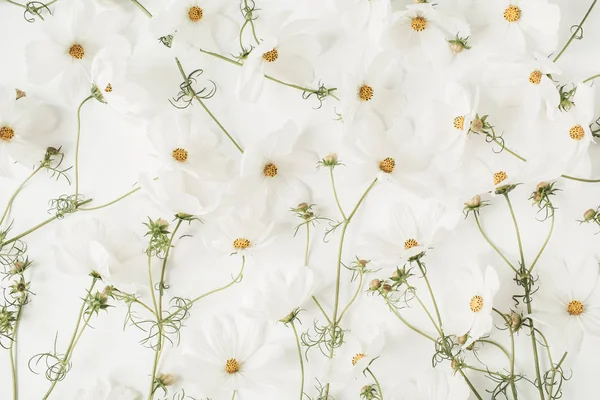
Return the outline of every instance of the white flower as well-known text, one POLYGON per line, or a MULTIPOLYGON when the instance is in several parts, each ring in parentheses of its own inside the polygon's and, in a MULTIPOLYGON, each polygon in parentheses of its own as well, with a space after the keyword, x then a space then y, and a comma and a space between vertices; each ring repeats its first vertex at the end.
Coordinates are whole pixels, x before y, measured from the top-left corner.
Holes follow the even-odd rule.
POLYGON ((316 157, 313 161, 309 154, 299 149, 297 145, 298 131, 296 125, 290 121, 281 128, 269 134, 262 140, 246 148, 241 161, 241 181, 239 191, 250 194, 250 202, 263 209, 257 209, 259 213, 266 209, 273 213, 286 212, 306 198, 307 188, 301 177, 305 172, 313 169, 316 164, 316 157))
POLYGON ((209 238, 205 239, 208 246, 223 254, 230 254, 251 255, 254 251, 270 244, 274 239, 271 233, 274 223, 266 224, 257 218, 256 214, 252 209, 248 209, 236 210, 226 217, 220 219, 217 223, 217 229, 212 230, 209 238))
POLYGON ((279 266, 275 272, 270 272, 264 277, 259 286, 253 293, 254 294, 249 312, 257 317, 264 318, 274 322, 285 320, 291 314, 295 312, 305 304, 316 291, 316 282, 315 275, 310 267, 297 264, 279 266))
POLYGON ((336 0, 337 11, 341 14, 341 22, 347 30, 358 35, 364 35, 365 29, 374 40, 378 40, 389 25, 391 14, 391 5, 389 0, 371 0, 367 1, 361 0, 336 0))
POLYGON ((0 86, 0 156, 3 160, 8 156, 14 161, 29 168, 42 161, 44 157, 46 147, 51 144, 47 142, 45 134, 54 128, 56 124, 56 117, 49 107, 34 103, 26 97, 16 100, 16 90, 8 87, 0 86))
POLYGON ((190 342, 190 353, 187 371, 191 382, 198 382, 206 394, 222 396, 230 395, 235 389, 242 398, 246 390, 251 390, 259 385, 270 383, 273 379, 274 360, 279 354, 279 348, 266 343, 264 327, 239 318, 221 317, 216 317, 211 320, 205 320, 202 331, 193 336, 194 340, 190 342))
POLYGON ((598 289, 599 271, 600 266, 598 260, 592 257, 575 257, 569 260, 563 259, 557 259, 544 265, 545 268, 540 270, 540 290, 533 303, 533 311, 532 318, 547 326, 554 334, 558 341, 550 341, 558 348, 564 350, 578 350, 585 334, 600 336, 600 290, 598 289))
POLYGON ((399 63, 397 57, 388 52, 383 52, 376 56, 365 71, 355 74, 346 74, 343 78, 343 84, 339 91, 341 105, 339 110, 345 123, 350 122, 356 117, 369 114, 375 112, 385 120, 392 116, 400 113, 406 100, 401 88, 404 72, 399 63))
POLYGON ((180 113, 175 114, 171 112, 160 115, 152 120, 149 125, 149 140, 155 151, 155 155, 164 166, 173 170, 184 171, 196 177, 212 181, 223 179, 227 177, 228 169, 227 161, 217 149, 219 141, 215 133, 206 127, 206 124, 200 116, 180 113))
POLYGON ((157 176, 153 178, 148 174, 142 174, 139 179, 140 185, 149 195, 152 200, 161 208, 165 211, 174 215, 180 213, 196 216, 203 216, 215 210, 218 206, 221 199, 222 191, 221 184, 202 180, 182 171, 168 170, 163 169, 158 172, 157 176))
POLYGON ((117 383, 99 380, 95 385, 89 388, 80 390, 76 398, 80 400, 141 400, 142 396, 139 392, 127 386, 117 383))
POLYGON ((478 38, 480 44, 492 43, 501 47, 511 53, 524 53, 527 47, 545 54, 555 50, 557 43, 557 35, 560 19, 560 10, 558 6, 545 0, 476 0, 473 6, 473 16, 471 20, 477 25, 481 26, 482 32, 475 32, 474 38, 478 38))
POLYGON ((181 41, 191 46, 210 49, 216 45, 224 49, 236 37, 239 31, 239 26, 226 12, 227 3, 220 0, 171 0, 166 9, 161 13, 157 13, 152 26, 153 33, 160 36, 174 35, 176 41, 181 41))
POLYGON ((39 84, 48 82, 57 77, 61 77, 61 91, 68 100, 79 99, 82 95, 90 90, 90 77, 92 62, 97 53, 103 48, 126 40, 118 34, 124 23, 118 12, 110 11, 96 12, 93 2, 85 1, 70 2, 68 7, 62 8, 51 18, 44 22, 43 27, 47 34, 45 38, 28 44, 25 51, 27 60, 29 78, 35 83, 39 84))
POLYGON ((57 226, 54 244, 54 250, 58 269, 68 274, 78 276, 86 276, 93 272, 98 273, 104 279, 120 281, 128 280, 132 277, 130 269, 134 268, 138 257, 142 255, 143 245, 139 237, 128 231, 112 229, 108 230, 102 222, 95 218, 89 219, 85 218, 72 224, 62 223, 57 226))
POLYGON ((447 323, 450 331, 458 336, 469 333, 469 337, 464 346, 467 346, 493 329, 493 320, 492 316, 493 300, 499 289, 499 281, 497 273, 493 267, 487 266, 483 275, 479 266, 465 266, 450 273, 446 304, 448 308, 447 323))
POLYGON ((424 373, 398 385, 397 389, 392 391, 392 393, 401 393, 400 395, 392 396, 391 399, 396 400, 467 400, 471 391, 460 375, 451 376, 437 369, 432 369, 424 373))
POLYGON ((261 43, 253 49, 243 64, 237 87, 239 98, 245 101, 254 101, 260 96, 266 79, 265 74, 288 83, 299 85, 306 85, 311 83, 314 77, 312 61, 320 52, 320 45, 312 34, 302 33, 303 25, 291 23, 281 28, 273 27, 264 34, 261 43))

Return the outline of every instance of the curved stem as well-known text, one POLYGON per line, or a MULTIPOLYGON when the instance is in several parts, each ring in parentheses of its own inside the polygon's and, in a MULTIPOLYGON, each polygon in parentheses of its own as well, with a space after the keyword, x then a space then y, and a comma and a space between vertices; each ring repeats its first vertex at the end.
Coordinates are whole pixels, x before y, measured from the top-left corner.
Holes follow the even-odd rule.
POLYGON ((310 225, 307 221, 306 226, 306 241, 305 250, 304 265, 307 266, 308 266, 309 255, 310 241, 310 225))
POLYGON ((511 325, 511 321, 510 317, 501 312, 497 308, 492 308, 493 311, 500 315, 507 325, 509 331, 511 343, 511 350, 510 355, 502 346, 491 341, 484 341, 486 342, 495 344, 504 351, 507 356, 509 360, 510 366, 510 379, 511 391, 513 395, 513 400, 518 400, 518 395, 517 390, 515 384, 515 376, 514 372, 515 368, 515 350, 514 333, 513 329, 511 325))
MULTIPOLYGON (((246 23, 245 21, 244 26, 249 22, 250 23, 253 37, 257 45, 260 45, 260 42, 257 36, 253 19, 251 17, 250 19, 246 19, 246 23)), ((247 0, 244 0, 244 4, 247 11, 249 9, 247 0)), ((240 44, 243 49, 243 47, 241 41, 241 35, 243 30, 243 26, 240 32, 240 44)))
POLYGON ((504 255, 493 243, 484 232, 482 227, 477 213, 473 213, 479 230, 483 237, 488 243, 496 252, 507 264, 515 273, 518 273, 518 271, 514 266, 504 255))
POLYGON ((597 75, 594 75, 582 81, 582 83, 586 83, 600 77, 600 74, 595 74, 597 75))
POLYGON ((552 211, 551 220, 551 226, 548 234, 543 244, 531 265, 529 269, 528 268, 528 272, 530 275, 535 266, 545 249, 552 235, 555 224, 555 218, 554 214, 555 210, 552 211))
POLYGON ((344 315, 349 308, 354 302, 358 296, 362 287, 363 279, 363 275, 361 272, 358 285, 354 295, 347 305, 346 306, 342 311, 339 317, 337 322, 338 324, 339 325, 344 315))
POLYGON ((79 210, 84 211, 92 211, 102 209, 110 206, 117 203, 122 200, 126 198, 140 190, 141 190, 141 186, 130 191, 114 200, 99 206, 87 208, 79 208, 79 210))
POLYGON ((294 334, 297 347, 300 364, 301 374, 300 396, 300 400, 303 400, 304 394, 304 384, 305 380, 304 363, 300 342, 296 327, 295 326, 294 320, 293 319, 290 323, 294 334))
POLYGON ((3 0, 8 3, 19 7, 27 9, 25 8, 28 8, 24 5, 20 3, 10 0, 3 0))
POLYGON ((347 220, 346 214, 344 212, 342 207, 341 206, 337 192, 333 171, 333 167, 330 167, 329 170, 330 178, 333 191, 336 204, 338 209, 344 220, 344 221, 347 220))
POLYGON ((516 217, 508 193, 504 193, 504 198, 505 198, 510 211, 511 216, 515 230, 518 244, 521 263, 522 266, 525 267, 525 263, 523 249, 520 232, 516 217))
POLYGON ((374 380, 377 386, 380 398, 380 400, 382 400, 384 399, 383 394, 383 392, 380 384, 373 372, 367 366, 366 370, 371 376, 374 380))
POLYGON ((77 135, 76 139, 75 160, 75 200, 78 201, 79 191, 79 153, 81 130, 81 110, 83 105, 88 101, 94 98, 94 96, 90 95, 81 102, 78 108, 77 113, 77 135))
POLYGON ((568 354, 568 352, 564 352, 564 353, 556 367, 552 366, 552 370, 553 370, 550 384, 549 395, 549 399, 553 399, 552 398, 554 387, 554 380, 556 376, 556 371, 558 370, 568 354))
POLYGON ((0 219, 0 228, 5 219, 8 214, 11 207, 15 199, 20 192, 31 178, 32 178, 44 167, 41 165, 33 171, 22 183, 15 191, 9 200, 2 216, 0 219))
POLYGON ((463 365, 463 367, 468 369, 486 374, 497 376, 502 378, 506 378, 505 377, 504 375, 500 373, 487 370, 480 368, 475 367, 470 365, 463 365))
POLYGON ((553 60, 553 62, 557 62, 557 61, 562 55, 576 37, 580 30, 582 35, 583 31, 583 25, 590 14, 595 5, 597 1, 598 0, 594 0, 584 16, 580 23, 567 42, 563 47, 556 57, 553 60))
POLYGON ((479 339, 475 341, 478 342, 483 343, 487 343, 495 346, 501 350, 507 358, 510 363, 511 358, 510 354, 503 346, 496 342, 490 340, 484 339, 479 339))
POLYGON ((429 335, 423 332, 411 324, 399 314, 397 310, 389 301, 390 300, 386 298, 385 300, 388 306, 388 307, 401 322, 410 329, 431 341, 436 342, 436 339, 429 335))
POLYGON ((425 269, 420 260, 421 259, 417 259, 416 261, 418 265, 422 275, 425 281, 435 309, 436 314, 440 329, 443 327, 441 316, 437 303, 436 299, 428 278, 426 274, 425 269))
POLYGON ((131 0, 137 8, 138 7, 147 17, 151 18, 154 16, 137 0, 131 0))
POLYGON ((331 324, 331 320, 325 311, 320 303, 315 296, 312 296, 312 298, 315 303, 318 307, 328 322, 330 324, 331 324))
POLYGON ((439 326, 434 319, 432 315, 422 301, 415 291, 414 295, 417 301, 421 306, 425 312, 427 316, 432 323, 435 328, 440 336, 442 337, 444 336, 443 332, 439 326))

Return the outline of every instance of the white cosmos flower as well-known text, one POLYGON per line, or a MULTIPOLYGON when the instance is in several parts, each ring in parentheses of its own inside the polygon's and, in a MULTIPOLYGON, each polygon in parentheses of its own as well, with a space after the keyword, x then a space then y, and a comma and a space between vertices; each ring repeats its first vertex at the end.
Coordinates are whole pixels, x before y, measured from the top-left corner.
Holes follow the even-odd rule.
POLYGON ((240 99, 251 102, 256 100, 261 94, 266 79, 265 74, 282 81, 302 86, 310 84, 314 78, 314 72, 312 64, 313 59, 320 53, 320 46, 314 35, 302 32, 305 28, 305 24, 298 22, 288 24, 281 28, 277 26, 272 26, 264 33, 260 45, 256 46, 244 61, 238 81, 237 89, 240 99))
POLYGON ((158 172, 156 177, 146 174, 142 174, 139 179, 140 184, 143 190, 147 192, 153 202, 165 211, 173 215, 180 213, 195 216, 203 216, 215 210, 219 205, 223 191, 221 184, 203 180, 181 171, 163 169, 158 172))
POLYGON ((580 257, 576 256, 568 260, 557 258, 543 266, 546 268, 540 270, 540 290, 533 303, 533 311, 532 318, 547 326, 558 340, 552 342, 558 349, 565 350, 577 351, 583 339, 584 334, 600 336, 600 291, 598 285, 600 265, 597 259, 593 257, 580 257))
POLYGON ((107 11, 97 12, 93 3, 88 1, 76 1, 57 10, 56 15, 44 22, 43 27, 47 35, 42 39, 29 43, 25 50, 27 62, 29 79, 33 82, 39 84, 49 82, 57 77, 61 77, 61 83, 60 88, 65 98, 71 101, 77 99, 90 90, 90 77, 92 62, 97 54, 102 48, 120 43, 127 40, 118 34, 125 23, 120 13, 113 11, 107 11))
POLYGON ((58 269, 68 274, 76 276, 85 276, 96 271, 104 280, 119 281, 126 281, 132 278, 131 271, 141 255, 144 245, 140 238, 131 232, 120 229, 109 229, 99 220, 95 218, 82 218, 71 224, 64 223, 58 224, 54 238, 54 250, 58 269))
POLYGON ((357 116, 368 115, 374 112, 379 115, 385 120, 392 116, 400 113, 406 100, 401 88, 404 72, 397 57, 389 52, 384 52, 377 55, 365 70, 355 74, 346 74, 343 78, 343 84, 339 91, 341 104, 339 110, 344 122, 351 122, 357 116))
POLYGON ((254 251, 270 244, 274 238, 271 234, 274 224, 273 222, 267 224, 257 217, 256 213, 252 209, 246 208, 247 209, 235 210, 229 215, 220 219, 216 224, 217 229, 213 229, 209 238, 205 240, 208 246, 218 252, 229 255, 230 254, 251 255, 254 251))
POLYGON ((253 297, 249 313, 259 318, 264 318, 272 322, 282 321, 303 306, 311 297, 316 292, 317 284, 313 270, 310 267, 298 264, 287 265, 283 264, 274 272, 270 272, 264 278, 259 286, 253 293, 253 297))
POLYGON ((459 374, 451 376, 437 369, 432 369, 428 371, 399 384, 396 390, 392 390, 392 400, 465 400, 469 399, 470 389, 459 374), (393 393, 400 393, 395 395, 393 393))
POLYGON ((103 49, 98 52, 93 61, 91 69, 91 81, 98 89, 101 95, 101 99, 116 111, 125 114, 140 114, 147 109, 147 103, 148 95, 141 86, 128 79, 127 72, 127 64, 131 53, 131 49, 128 43, 122 42, 121 47, 115 44, 110 48, 103 49))
POLYGON ((149 133, 148 137, 155 152, 154 156, 168 169, 183 171, 197 177, 210 181, 221 180, 227 177, 228 169, 228 164, 226 159, 217 149, 219 141, 214 131, 208 129, 200 116, 195 114, 176 113, 170 112, 158 116, 149 123, 149 133))
POLYGON ((7 156, 14 161, 29 168, 42 161, 47 146, 52 144, 47 142, 45 134, 54 128, 57 120, 53 111, 45 105, 37 104, 26 97, 17 100, 15 89, 0 85, 0 155, 8 164, 7 156))
POLYGON ((228 317, 216 317, 211 320, 207 320, 203 325, 204 329, 193 336, 194 340, 190 341, 187 374, 191 382, 198 382, 204 393, 220 398, 229 396, 235 389, 242 398, 245 393, 262 385, 272 383, 273 379, 275 362, 280 353, 279 347, 266 343, 264 325, 244 319, 228 317))
POLYGON ((176 41, 181 41, 190 46, 211 49, 216 45, 223 49, 237 36, 239 29, 237 22, 227 15, 227 7, 231 4, 220 0, 171 0, 164 11, 157 13, 152 23, 152 30, 158 37, 173 34, 176 41))
POLYGON ((494 268, 490 266, 485 267, 485 274, 481 271, 480 267, 474 265, 462 267, 458 269, 453 269, 450 275, 446 302, 448 314, 446 318, 449 330, 458 336, 468 333, 469 337, 465 345, 466 346, 492 330, 493 324, 492 311, 494 298, 499 289, 499 278, 494 268))
POLYGON ((397 14, 388 32, 388 44, 406 57, 408 63, 415 65, 421 65, 432 62, 439 63, 450 62, 452 55, 447 39, 445 15, 436 10, 431 3, 406 5, 406 10, 397 14))
POLYGON ((139 392, 127 386, 118 383, 99 380, 96 384, 89 388, 80 390, 76 398, 80 400, 141 400, 142 396, 139 392))
POLYGON ((389 0, 371 0, 367 1, 363 0, 336 0, 336 7, 341 16, 341 22, 348 31, 362 36, 366 30, 373 40, 378 40, 389 24, 391 15, 391 4, 389 0))
POLYGON ((258 212, 260 213, 266 209, 273 213, 288 212, 290 207, 294 207, 306 198, 307 188, 301 177, 304 173, 313 169, 316 164, 316 156, 314 161, 310 154, 299 149, 297 145, 299 134, 295 123, 288 121, 282 128, 271 133, 266 138, 247 147, 242 155, 241 166, 241 177, 240 190, 249 195, 250 202, 261 208, 258 212))
POLYGON ((550 3, 546 0, 476 0, 473 5, 473 12, 472 21, 481 27, 481 33, 473 36, 479 40, 479 44, 492 43, 501 47, 512 54, 525 52, 526 48, 546 54, 555 50, 557 43, 557 35, 560 19, 560 10, 558 5, 550 3))

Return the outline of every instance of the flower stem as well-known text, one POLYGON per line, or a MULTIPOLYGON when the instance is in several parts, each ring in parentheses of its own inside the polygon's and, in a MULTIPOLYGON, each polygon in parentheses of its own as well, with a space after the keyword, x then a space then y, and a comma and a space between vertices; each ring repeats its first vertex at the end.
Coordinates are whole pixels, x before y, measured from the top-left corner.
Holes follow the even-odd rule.
POLYGON ((367 367, 366 370, 371 376, 374 380, 377 386, 380 398, 378 399, 382 400, 384 399, 383 394, 383 392, 380 384, 378 380, 374 374, 370 369, 371 368, 367 367))
POLYGON ((595 5, 597 1, 598 0, 594 0, 581 21, 567 42, 556 57, 553 60, 553 62, 557 62, 557 61, 562 55, 576 37, 581 31, 581 36, 583 36, 583 25, 590 14, 595 5))
POLYGON ((510 200, 508 193, 503 193, 510 211, 511 216, 515 230, 519 249, 520 258, 521 266, 525 267, 525 263, 522 243, 521 238, 520 231, 511 201, 510 200))
POLYGON ((346 214, 344 212, 342 207, 341 206, 337 192, 333 171, 333 167, 330 167, 329 170, 331 181, 331 183, 333 190, 335 201, 339 211, 342 216, 344 220, 347 220, 346 214))
POLYGON ((79 154, 81 127, 81 109, 84 104, 88 101, 94 98, 94 96, 90 95, 81 102, 78 108, 77 113, 77 135, 76 139, 75 160, 75 200, 78 201, 79 191, 79 154))
MULTIPOLYGON (((554 384, 554 380, 556 376, 556 371, 558 370, 568 354, 568 352, 564 352, 564 353, 556 367, 552 367, 553 372, 552 373, 552 377, 550 383, 549 395, 548 399, 553 399, 552 394, 553 396, 554 384)), ((560 387, 558 390, 559 390, 560 393, 560 387)))
POLYGON ((154 16, 137 0, 131 0, 137 8, 138 7, 147 17, 151 18, 154 16))
POLYGON ((515 383, 515 348, 514 333, 513 329, 511 325, 511 321, 510 317, 504 314, 495 308, 493 308, 493 311, 500 315, 507 325, 510 336, 511 344, 511 348, 510 355, 502 346, 491 341, 486 340, 482 340, 482 342, 494 343, 497 346, 502 349, 505 354, 508 357, 510 365, 510 375, 509 377, 511 389, 513 396, 513 400, 518 400, 518 395, 515 383))
POLYGON ((27 296, 24 292, 19 301, 17 314, 15 318, 15 323, 11 334, 10 343, 8 349, 11 368, 12 384, 13 400, 18 400, 18 390, 17 357, 17 351, 15 345, 17 341, 17 337, 21 319, 23 309, 27 296))
POLYGON ((114 200, 99 206, 87 208, 79 208, 79 210, 84 211, 92 211, 102 209, 110 206, 119 202, 120 201, 141 190, 141 187, 137 187, 114 200))
POLYGON ((41 164, 40 166, 33 171, 22 183, 16 190, 11 197, 8 202, 4 212, 1 218, 0 219, 0 226, 1 228, 2 224, 7 216, 12 205, 14 201, 17 196, 27 183, 27 182, 35 176, 43 167, 41 164))
POLYGON ((340 323, 342 319, 346 312, 355 301, 357 298, 359 294, 362 287, 363 281, 363 273, 360 273, 359 282, 353 297, 342 311, 338 319, 338 324, 340 323))
POLYGON ((3 0, 6 2, 22 8, 27 8, 26 6, 20 3, 10 0, 3 0))
POLYGON ((428 278, 425 269, 420 260, 418 257, 416 261, 418 265, 422 275, 425 281, 433 303, 434 305, 436 314, 440 329, 442 329, 443 325, 442 324, 441 314, 440 314, 436 299, 428 278))
POLYGON ((582 81, 582 83, 586 83, 600 77, 600 74, 595 74, 597 75, 594 75, 582 81))
MULTIPOLYGON (((244 151, 240 146, 213 114, 206 106, 200 97, 192 90, 193 96, 199 103, 211 118, 219 127, 221 130, 229 139, 239 151, 239 152, 243 153, 244 151)), ((185 81, 186 85, 192 86, 188 76, 185 72, 178 58, 175 58, 180 73, 185 81)))
POLYGON ((305 250, 304 265, 307 266, 308 266, 309 255, 310 241, 310 225, 307 221, 306 226, 306 241, 305 250))
POLYGON ((480 232, 481 233, 483 237, 488 243, 496 252, 507 264, 515 273, 518 273, 518 271, 514 266, 499 249, 495 246, 484 232, 482 227, 477 213, 474 213, 475 219, 480 232))
POLYGON ((312 298, 315 303, 318 307, 328 322, 330 324, 331 324, 331 320, 316 297, 314 296, 312 296, 312 298))
POLYGON ((458 369, 459 372, 469 387, 472 393, 476 396, 478 400, 483 400, 465 373, 462 369, 458 369))
POLYGON ((552 235, 554 229, 555 223, 555 218, 554 213, 555 211, 553 209, 551 217, 551 226, 548 234, 543 244, 531 265, 528 271, 529 275, 532 272, 535 266, 545 249, 552 235))
POLYGON ((436 339, 429 335, 423 332, 411 324, 399 314, 395 307, 390 303, 388 297, 387 299, 387 296, 385 300, 389 308, 402 323, 410 329, 422 336, 431 341, 436 342, 436 339))
POLYGON ((300 400, 303 400, 304 394, 304 385, 305 379, 304 364, 300 342, 296 327, 295 326, 294 320, 293 319, 290 323, 293 330, 297 347, 300 364, 301 374, 300 398, 300 400))
MULTIPOLYGON (((91 285, 87 292, 86 297, 83 302, 79 312, 77 322, 67 349, 65 354, 60 363, 60 368, 57 374, 59 376, 65 373, 65 369, 69 363, 75 348, 81 336, 88 325, 92 315, 91 311, 88 315, 87 318, 83 317, 87 303, 87 296, 90 295, 98 280, 95 276, 91 285), (80 330, 82 319, 85 320, 82 328, 80 330)), ((64 379, 64 375, 62 379, 57 379, 53 380, 51 385, 42 400, 47 400, 58 382, 64 379)))

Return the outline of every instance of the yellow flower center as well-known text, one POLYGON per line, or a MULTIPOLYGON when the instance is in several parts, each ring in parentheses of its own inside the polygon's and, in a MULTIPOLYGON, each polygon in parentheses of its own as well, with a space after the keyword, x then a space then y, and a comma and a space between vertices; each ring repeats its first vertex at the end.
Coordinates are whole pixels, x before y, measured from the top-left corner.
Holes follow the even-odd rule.
POLYGON ((481 296, 477 295, 471 298, 470 303, 470 307, 471 311, 475 313, 480 312, 483 308, 483 299, 481 296))
POLYGON ((172 156, 176 161, 180 162, 184 162, 187 160, 188 156, 188 151, 183 148, 177 148, 172 151, 172 156))
POLYGON ((360 100, 364 101, 368 101, 371 100, 374 94, 374 91, 372 87, 366 84, 363 84, 359 89, 358 95, 360 100))
POLYGON ((539 85, 541 81, 542 75, 541 71, 537 70, 536 70, 532 72, 531 71, 528 81, 533 84, 539 85))
POLYGON ((240 364, 235 358, 231 358, 226 361, 225 366, 225 371, 229 374, 234 374, 239 372, 240 370, 240 364))
POLYGON ((250 240, 249 240, 245 238, 238 238, 234 240, 233 245, 235 249, 240 250, 248 248, 251 244, 250 240))
POLYGON ((425 30, 427 25, 427 20, 423 17, 420 16, 412 18, 411 22, 411 26, 414 31, 419 32, 425 30))
POLYGON ((113 87, 112 87, 111 83, 108 83, 105 89, 104 90, 104 91, 109 93, 113 91, 113 87))
POLYGON ((497 185, 508 178, 507 173, 503 171, 499 171, 495 173, 494 173, 493 177, 494 185, 497 185))
POLYGON ((568 313, 571 315, 577 316, 581 315, 584 311, 584 306, 580 301, 576 300, 573 300, 568 303, 567 308, 568 313))
POLYGON ((570 137, 574 140, 578 141, 583 139, 585 134, 583 127, 581 125, 577 125, 570 128, 569 133, 570 137))
POLYGON ((74 44, 69 48, 69 53, 72 57, 72 58, 80 60, 84 58, 85 52, 83 46, 79 44, 74 44))
POLYGON ((276 165, 272 163, 269 163, 264 166, 263 171, 264 175, 271 178, 276 176, 278 173, 278 169, 276 165))
POLYGON ((188 14, 189 19, 193 22, 197 22, 201 20, 203 17, 203 9, 197 6, 194 6, 189 9, 188 14))
POLYGON ((419 244, 417 241, 417 240, 411 238, 411 239, 406 240, 404 244, 404 248, 405 250, 409 250, 411 248, 419 246, 419 244))
POLYGON ((380 170, 386 173, 390 173, 394 171, 395 167, 395 161, 394 159, 390 157, 386 157, 385 159, 380 162, 379 167, 380 170))
POLYGON ((357 353, 352 359, 352 365, 356 365, 358 362, 360 360, 366 356, 364 353, 357 353))
POLYGON ((12 140, 11 139, 15 136, 14 131, 12 128, 5 126, 0 128, 0 139, 6 141, 12 140))
POLYGON ((453 124, 456 129, 462 130, 464 129, 464 125, 465 117, 463 116, 459 116, 454 118, 453 124))
POLYGON ((275 48, 263 54, 262 56, 264 60, 271 63, 276 61, 278 58, 278 52, 275 48))
POLYGON ((515 22, 519 20, 521 16, 521 10, 517 6, 511 5, 507 8, 506 8, 503 15, 504 15, 505 20, 511 23, 515 22))

